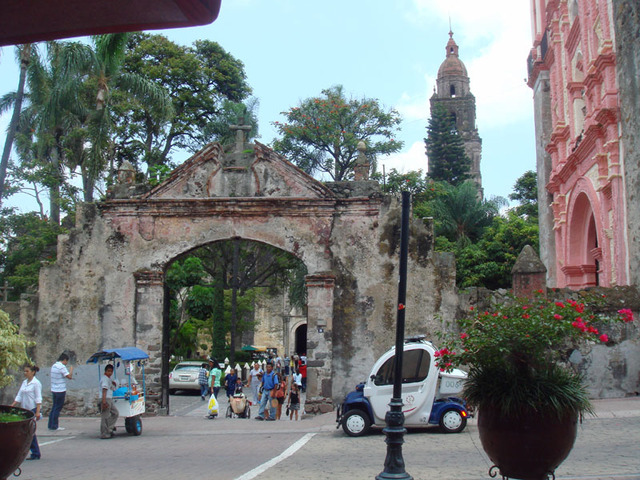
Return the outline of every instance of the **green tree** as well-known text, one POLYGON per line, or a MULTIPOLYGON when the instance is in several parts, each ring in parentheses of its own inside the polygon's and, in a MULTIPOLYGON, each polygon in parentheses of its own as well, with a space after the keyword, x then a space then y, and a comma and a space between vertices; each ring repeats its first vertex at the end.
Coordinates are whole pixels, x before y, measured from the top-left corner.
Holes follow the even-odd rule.
POLYGON ((131 34, 125 33, 93 36, 93 48, 87 48, 82 56, 72 58, 78 62, 74 64, 72 74, 79 72, 88 75, 85 83, 93 89, 94 107, 89 109, 87 120, 88 151, 83 155, 81 164, 85 201, 92 201, 94 185, 104 171, 114 163, 116 154, 113 137, 115 128, 115 103, 119 98, 114 91, 146 105, 154 112, 156 118, 165 120, 173 115, 171 99, 166 89, 160 84, 142 74, 125 71, 124 66, 127 43, 131 34))
MULTIPOLYGON (((143 162, 148 166, 167 164, 174 149, 181 148, 193 152, 197 151, 214 138, 218 141, 223 129, 228 134, 228 124, 221 128, 220 117, 229 118, 235 123, 242 106, 238 106, 250 96, 251 90, 247 82, 243 63, 224 50, 218 43, 207 40, 198 40, 191 46, 181 46, 160 35, 137 33, 130 37, 123 69, 129 74, 140 75, 164 87, 170 96, 174 115, 168 118, 158 114, 155 108, 146 102, 133 99, 121 104, 118 114, 118 153, 135 165, 143 162)), ((248 117, 255 119, 255 101, 247 103, 248 117)))
POLYGON ((530 170, 524 173, 516 182, 513 189, 513 193, 509 194, 509 200, 519 201, 519 204, 514 210, 517 215, 536 221, 538 217, 537 176, 536 172, 530 170))
POLYGON ((353 172, 358 153, 357 145, 360 140, 366 142, 368 159, 373 163, 378 155, 385 155, 399 151, 403 142, 396 141, 393 136, 398 130, 401 119, 398 113, 393 109, 385 111, 375 99, 347 99, 342 86, 335 86, 322 91, 321 96, 309 98, 300 102, 299 106, 282 113, 286 118, 285 123, 273 122, 281 137, 273 142, 273 148, 308 173, 313 174, 317 172, 329 174, 334 181, 348 180, 353 172))
POLYGON ((428 160, 428 177, 435 181, 445 181, 455 186, 462 184, 468 179, 471 166, 471 162, 464 149, 464 143, 457 130, 454 117, 440 105, 435 105, 427 129, 427 137, 425 141, 428 160))
POLYGON ((6 281, 13 289, 10 293, 10 299, 19 299, 21 294, 37 287, 40 268, 44 265, 56 261, 57 235, 64 233, 65 229, 56 224, 52 224, 42 217, 35 213, 16 214, 5 210, 0 217, 0 265, 1 269, 0 278, 0 285, 6 281))
POLYGON ((477 188, 473 182, 468 181, 457 185, 442 184, 442 194, 436 197, 428 207, 434 218, 436 235, 445 236, 449 241, 464 244, 472 243, 478 240, 486 227, 490 225, 494 217, 498 216, 500 207, 507 203, 499 197, 491 200, 480 200, 477 188))

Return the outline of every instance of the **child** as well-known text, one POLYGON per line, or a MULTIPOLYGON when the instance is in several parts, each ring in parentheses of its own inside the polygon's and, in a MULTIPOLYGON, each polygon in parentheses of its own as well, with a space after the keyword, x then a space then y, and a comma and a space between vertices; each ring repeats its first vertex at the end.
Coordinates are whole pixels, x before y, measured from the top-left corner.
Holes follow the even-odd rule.
POLYGON ((243 393, 243 383, 241 378, 239 376, 236 380, 236 382, 234 394, 238 394, 243 393))
POLYGON ((289 416, 292 421, 295 411, 295 420, 298 421, 298 412, 300 409, 300 395, 298 386, 296 383, 292 383, 288 398, 288 408, 290 412, 289 416))

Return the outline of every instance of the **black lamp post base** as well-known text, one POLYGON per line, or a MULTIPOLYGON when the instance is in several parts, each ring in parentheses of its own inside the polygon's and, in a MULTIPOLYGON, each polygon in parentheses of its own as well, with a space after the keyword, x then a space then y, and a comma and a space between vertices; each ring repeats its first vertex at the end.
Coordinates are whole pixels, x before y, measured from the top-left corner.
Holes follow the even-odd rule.
POLYGON ((390 404, 390 409, 385 416, 386 426, 383 430, 386 436, 387 452, 384 465, 384 471, 374 478, 378 480, 414 480, 405 470, 404 460, 402 454, 402 446, 404 442, 403 438, 406 431, 404 427, 404 415, 402 411, 402 402, 401 398, 392 398, 390 404))

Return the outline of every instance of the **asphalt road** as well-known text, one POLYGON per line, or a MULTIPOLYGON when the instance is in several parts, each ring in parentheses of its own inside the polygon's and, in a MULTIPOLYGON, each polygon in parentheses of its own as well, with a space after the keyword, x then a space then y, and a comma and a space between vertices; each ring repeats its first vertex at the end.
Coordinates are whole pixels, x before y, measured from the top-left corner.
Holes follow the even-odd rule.
MULTIPOLYGON (((43 454, 42 460, 23 463, 20 480, 51 479, 150 479, 207 478, 224 480, 343 479, 372 479, 382 471, 386 452, 385 436, 379 432, 360 438, 352 438, 335 429, 335 415, 328 414, 299 421, 262 422, 237 418, 205 420, 206 407, 199 396, 172 395, 172 412, 181 416, 143 418, 143 434, 138 437, 128 436, 122 427, 112 440, 99 440, 99 418, 61 418, 62 432, 38 432, 43 454)), ((568 458, 556 471, 557 480, 640 480, 640 398, 629 407, 620 408, 614 412, 605 409, 595 418, 586 418, 580 427, 575 447, 568 458)), ((481 448, 474 420, 461 434, 443 434, 434 428, 412 431, 406 435, 403 449, 406 471, 416 479, 471 480, 489 479, 490 462, 481 448)), ((226 400, 221 400, 221 410, 226 409, 226 400)))

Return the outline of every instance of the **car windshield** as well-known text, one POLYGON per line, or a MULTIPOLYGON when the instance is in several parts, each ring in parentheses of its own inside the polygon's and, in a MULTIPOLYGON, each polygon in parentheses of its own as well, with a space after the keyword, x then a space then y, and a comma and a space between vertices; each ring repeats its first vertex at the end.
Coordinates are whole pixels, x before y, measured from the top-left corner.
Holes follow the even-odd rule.
POLYGON ((200 369, 200 366, 196 365, 184 364, 179 364, 175 367, 174 371, 180 370, 185 371, 196 371, 200 369))

